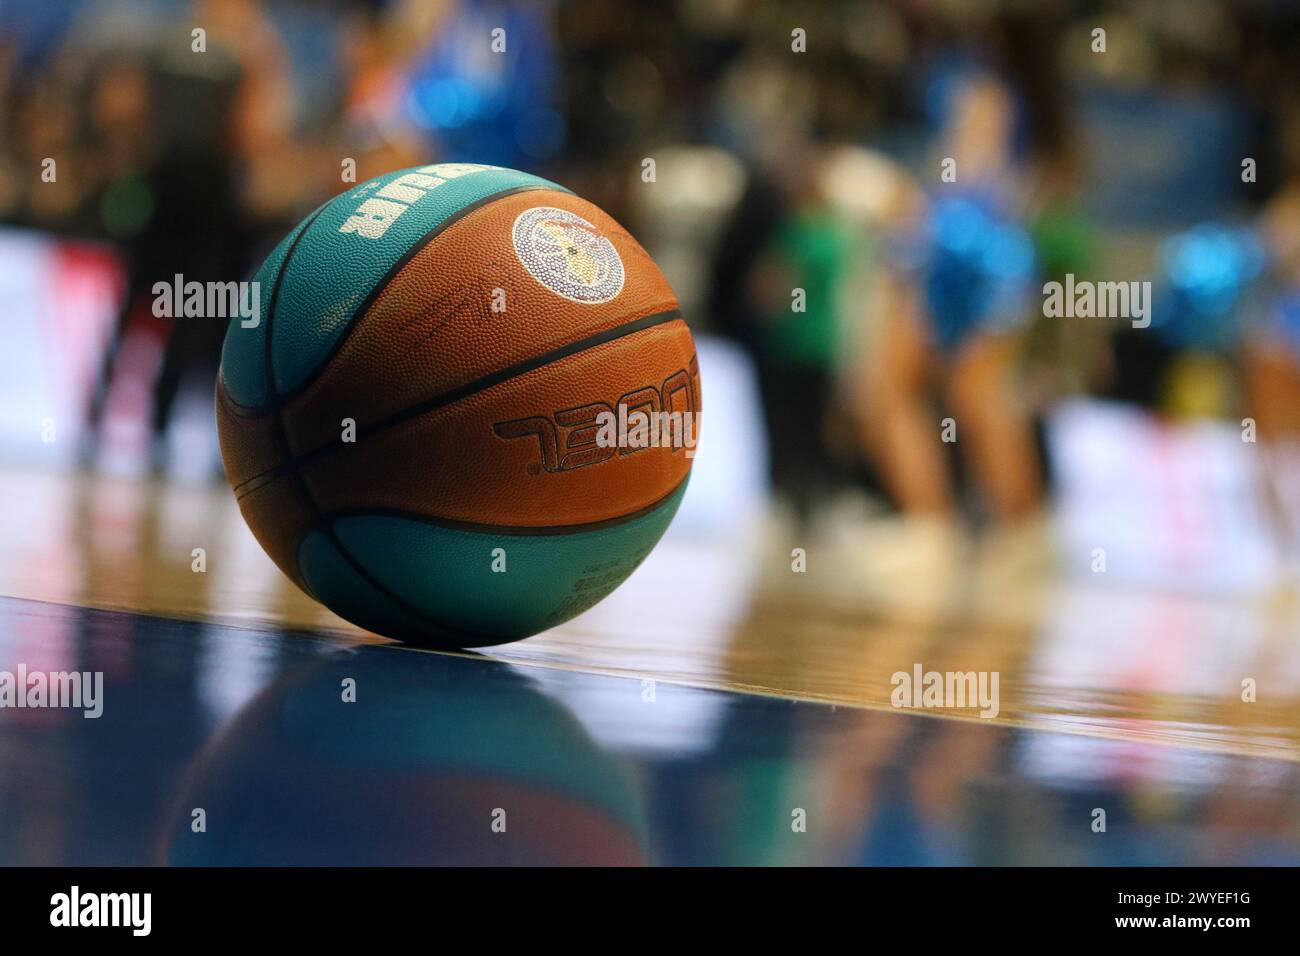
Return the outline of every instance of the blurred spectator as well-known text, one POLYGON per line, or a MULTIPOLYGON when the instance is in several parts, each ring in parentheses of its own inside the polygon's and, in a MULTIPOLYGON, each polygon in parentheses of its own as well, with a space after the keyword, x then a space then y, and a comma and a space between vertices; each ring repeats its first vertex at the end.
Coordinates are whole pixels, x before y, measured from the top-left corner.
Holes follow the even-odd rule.
POLYGON ((841 347, 839 317, 846 273, 854 257, 851 240, 823 193, 823 149, 815 144, 787 144, 781 215, 775 221, 767 242, 737 290, 757 305, 756 349, 760 389, 770 438, 772 482, 777 495, 791 503, 799 521, 808 521, 816 504, 830 492, 835 465, 829 450, 827 435, 834 391, 834 374, 841 347))
POLYGON ((893 274, 884 279, 889 290, 878 338, 872 345, 868 419, 877 462, 890 492, 905 513, 951 515, 957 506, 942 438, 957 445, 992 516, 1003 521, 1026 517, 1036 509, 1040 494, 1037 457, 1014 372, 1018 335, 1033 307, 1034 253, 1028 234, 1015 222, 1018 178, 1012 166, 1013 100, 1004 84, 987 73, 960 74, 950 83, 945 126, 932 168, 937 179, 941 161, 955 162, 955 181, 935 184, 920 222, 903 222, 893 238, 893 274), (940 384, 946 415, 935 415, 930 396, 934 383, 940 384), (946 438, 941 433, 943 416, 953 419, 946 438))
POLYGON ((1280 121, 1287 179, 1265 207, 1259 221, 1259 233, 1266 252, 1268 267, 1259 295, 1254 299, 1254 321, 1246 340, 1243 357, 1246 413, 1254 419, 1263 456, 1263 499, 1278 533, 1279 546, 1292 565, 1300 568, 1300 98, 1285 99, 1280 121))

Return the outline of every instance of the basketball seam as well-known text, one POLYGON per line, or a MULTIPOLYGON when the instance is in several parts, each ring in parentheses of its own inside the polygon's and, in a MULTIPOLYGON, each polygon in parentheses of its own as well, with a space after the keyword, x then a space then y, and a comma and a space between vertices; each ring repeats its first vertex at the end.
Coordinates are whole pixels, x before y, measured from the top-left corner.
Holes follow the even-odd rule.
POLYGON ((297 247, 330 203, 325 203, 313 214, 290 244, 275 276, 269 301, 263 352, 269 408, 278 410, 280 404, 274 374, 274 355, 272 322, 285 275, 297 247))
MULTIPOLYGON (((627 515, 587 525, 578 525, 544 529, 517 529, 501 526, 486 525, 469 527, 468 523, 450 522, 392 509, 352 509, 334 512, 315 512, 319 517, 328 522, 328 527, 317 528, 329 538, 346 562, 381 594, 412 615, 431 624, 443 633, 470 639, 484 638, 483 643, 466 643, 464 647, 484 647, 509 642, 497 635, 474 631, 445 623, 422 609, 411 604, 375 579, 344 545, 333 528, 334 522, 347 517, 400 517, 417 523, 447 527, 457 530, 484 530, 509 536, 535 534, 565 534, 574 531, 599 530, 624 524, 636 518, 649 515, 667 503, 674 495, 678 494, 689 479, 689 473, 668 493, 650 505, 627 515)), ((644 560, 644 554, 636 566, 644 560)), ((447 645, 459 648, 463 645, 447 645)))
MULTIPOLYGON (((276 411, 287 404, 312 385, 327 369, 357 327, 364 322, 374 304, 394 279, 410 261, 442 233, 469 214, 500 199, 526 191, 559 190, 549 185, 532 184, 510 187, 491 194, 462 206, 417 238, 405 252, 376 281, 310 374, 295 386, 282 393, 271 382, 276 411)), ((269 411, 269 408, 259 408, 254 411, 269 411)), ((311 227, 309 223, 299 238, 311 227)))
POLYGON ((459 531, 520 537, 529 536, 562 536, 617 527, 653 513, 679 492, 689 479, 689 472, 668 492, 649 504, 622 515, 587 523, 567 525, 539 526, 498 525, 485 523, 461 521, 407 511, 402 509, 361 507, 322 512, 322 516, 334 521, 355 517, 367 517, 378 516, 404 519, 412 522, 459 531))
MULTIPOLYGON (((365 569, 346 548, 336 535, 331 525, 323 520, 323 516, 299 468, 295 464, 290 471, 311 517, 308 528, 318 530, 325 534, 344 561, 350 565, 356 573, 379 593, 416 618, 427 622, 440 629, 446 626, 393 593, 365 569)), ((284 260, 277 273, 268 307, 264 346, 265 367, 269 378, 267 384, 270 396, 276 395, 272 364, 274 317, 282 281, 293 255, 302 239, 326 207, 322 206, 312 217, 286 251, 284 260)), ((270 416, 272 427, 272 439, 280 453, 289 459, 291 453, 283 420, 280 413, 283 403, 274 401, 270 416)), ((294 565, 298 577, 309 594, 315 597, 300 564, 299 555, 304 540, 299 540, 293 548, 294 565)))
MULTIPOLYGON (((266 379, 267 398, 274 406, 275 386, 272 363, 272 336, 274 315, 283 278, 299 243, 329 204, 325 203, 313 213, 286 249, 284 257, 275 275, 268 304, 263 346, 263 369, 266 379)), ((283 424, 277 410, 270 414, 272 428, 271 438, 278 454, 288 456, 291 452, 283 424)), ((318 511, 300 473, 295 470, 293 474, 304 502, 314 517, 318 511)), ((311 593, 297 560, 297 547, 294 549, 294 566, 305 589, 311 593)))
MULTIPOLYGON (((355 447, 395 426, 472 397, 481 392, 564 359, 618 339, 676 321, 683 321, 680 310, 674 309, 631 319, 623 323, 490 373, 439 394, 372 423, 358 426, 355 447)), ((319 460, 341 450, 341 442, 331 441, 298 455, 289 457, 284 462, 248 478, 233 487, 237 498, 254 491, 288 469, 319 460), (252 489, 246 486, 265 478, 252 489)))
MULTIPOLYGON (((230 396, 228 386, 225 390, 232 409, 237 410, 246 408, 255 412, 268 405, 274 399, 275 389, 270 345, 271 337, 270 323, 279 294, 281 283, 289 262, 298 244, 330 203, 326 202, 316 209, 306 220, 297 234, 286 247, 284 257, 275 273, 268 302, 267 324, 264 333, 263 362, 263 371, 266 381, 266 401, 257 406, 242 406, 230 396)), ((224 385, 224 374, 219 374, 218 378, 224 385)))

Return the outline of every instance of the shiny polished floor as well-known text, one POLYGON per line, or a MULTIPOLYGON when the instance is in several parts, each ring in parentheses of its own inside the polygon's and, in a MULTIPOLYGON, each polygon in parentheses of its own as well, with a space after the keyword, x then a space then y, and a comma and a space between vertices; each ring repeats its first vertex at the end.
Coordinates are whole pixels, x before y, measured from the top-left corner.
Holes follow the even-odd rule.
POLYGON ((1108 588, 1059 572, 1033 533, 985 544, 958 559, 941 532, 900 533, 881 521, 849 536, 832 527, 806 541, 807 572, 790 571, 790 535, 775 524, 717 529, 687 519, 612 598, 561 629, 481 655, 433 653, 386 643, 333 617, 285 584, 246 532, 225 489, 32 471, 0 472, 0 669, 103 671, 104 716, 85 720, 77 710, 0 709, 0 864, 439 862, 726 864, 1300 864, 1300 631, 1289 590, 1248 602, 1207 595, 1108 588), (975 707, 916 713, 890 706, 891 674, 923 669, 999 672, 999 713, 982 718, 975 707), (1256 700, 1242 701, 1242 680, 1255 682, 1256 700))

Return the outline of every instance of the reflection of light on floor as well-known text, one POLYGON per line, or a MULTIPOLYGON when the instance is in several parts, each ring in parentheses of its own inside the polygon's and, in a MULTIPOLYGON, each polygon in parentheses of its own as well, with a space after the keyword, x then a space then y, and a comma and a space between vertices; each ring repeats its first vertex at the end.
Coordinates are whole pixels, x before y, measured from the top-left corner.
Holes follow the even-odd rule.
POLYGON ((5 543, 0 549, 0 581, 5 595, 53 600, 77 591, 85 573, 81 550, 72 545, 78 535, 88 536, 92 529, 79 526, 78 490, 72 482, 36 473, 15 481, 12 476, 0 482, 0 496, 6 504, 0 511, 0 539, 5 543))
POLYGON ((233 629, 205 629, 198 670, 198 694, 215 722, 222 722, 231 718, 265 687, 275 667, 274 645, 250 633, 246 639, 233 629))
MULTIPOLYGON (((74 624, 66 618, 55 618, 37 613, 20 612, 5 618, 6 627, 0 628, 0 669, 16 676, 23 667, 28 674, 78 671, 85 670, 84 663, 79 660, 77 634, 74 624)), ((37 723, 60 719, 72 711, 46 708, 14 708, 10 706, 0 711, 0 720, 14 720, 37 723)), ((18 687, 18 678, 14 676, 14 687, 18 687)))
POLYGON ((1236 696, 1241 690, 1236 675, 1248 673, 1259 652, 1263 636, 1258 612, 1251 606, 1176 595, 1159 596, 1131 591, 1110 592, 1101 587, 1068 586, 1057 589, 1043 636, 1037 643, 1031 666, 1048 688, 1057 683, 1078 687, 1104 687, 1131 693, 1173 693, 1213 697, 1236 696))
POLYGON ((568 708, 599 744, 625 753, 641 755, 670 754, 676 757, 708 752, 714 749, 728 702, 725 695, 636 679, 593 679, 587 675, 547 668, 522 668, 524 672, 551 696, 568 708))
POLYGON ((1258 751, 1293 757, 1300 740, 1295 718, 1300 695, 1300 643, 1295 640, 1297 617, 1285 609, 1279 614, 1264 605, 1128 590, 1110 591, 1100 586, 1066 585, 1057 589, 1019 681, 1025 688, 1027 711, 1035 715, 1035 725, 1128 735, 1183 738, 1189 744, 1215 745, 1247 736, 1258 751), (1244 679, 1256 682, 1256 701, 1242 700, 1244 679))
POLYGON ((1184 789, 1194 792, 1203 791, 1219 782, 1235 758, 1231 755, 1209 753, 1189 748, 1166 747, 1129 740, 1103 739, 1067 734, 1027 734, 1020 738, 1016 761, 1017 770, 1026 777, 1054 787, 1072 789, 1082 786, 1098 786, 1107 784, 1158 783, 1165 789, 1184 789))

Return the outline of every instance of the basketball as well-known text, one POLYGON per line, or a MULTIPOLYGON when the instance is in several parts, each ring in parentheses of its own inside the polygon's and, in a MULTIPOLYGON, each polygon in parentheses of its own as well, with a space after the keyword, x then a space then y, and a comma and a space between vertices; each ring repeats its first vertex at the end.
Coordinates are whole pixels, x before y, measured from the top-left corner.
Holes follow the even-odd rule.
POLYGON ((516 170, 469 164, 440 164, 388 173, 327 201, 283 238, 256 273, 255 315, 231 320, 223 348, 215 402, 222 459, 243 516, 267 554, 298 586, 345 619, 376 633, 429 646, 485 646, 519 639, 561 623, 595 604, 627 578, 661 538, 685 493, 698 429, 699 377, 693 341, 668 282, 640 244, 604 211, 552 182, 516 170))

